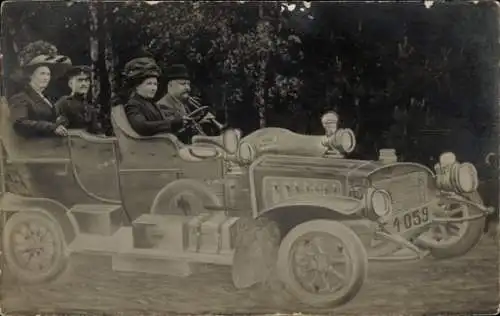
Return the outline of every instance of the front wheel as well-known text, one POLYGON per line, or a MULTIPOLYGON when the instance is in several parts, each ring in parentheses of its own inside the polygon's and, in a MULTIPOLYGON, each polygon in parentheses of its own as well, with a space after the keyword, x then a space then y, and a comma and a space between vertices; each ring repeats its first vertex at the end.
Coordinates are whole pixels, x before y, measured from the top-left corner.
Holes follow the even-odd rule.
MULTIPOLYGON (((439 259, 445 259, 460 256, 465 254, 478 244, 484 233, 485 221, 485 215, 473 220, 457 222, 443 222, 432 224, 431 228, 418 237, 416 243, 423 248, 429 249, 432 256, 439 259)), ((440 208, 435 213, 437 217, 445 219, 450 218, 451 220, 480 215, 482 212, 475 207, 452 200, 447 199, 442 201, 440 208)), ((478 193, 467 195, 467 198, 476 203, 483 203, 478 193)))
POLYGON ((12 215, 5 224, 2 239, 6 263, 9 270, 14 277, 20 281, 26 283, 39 283, 51 281, 60 275, 66 268, 68 263, 69 257, 65 250, 64 236, 58 223, 51 219, 46 215, 38 212, 24 211, 12 215))
POLYGON ((280 279, 289 293, 305 304, 316 307, 331 307, 343 304, 354 298, 361 288, 367 275, 367 267, 368 263, 366 251, 360 239, 351 229, 339 222, 328 220, 313 220, 301 224, 295 227, 286 235, 281 244, 278 253, 277 268, 280 279))

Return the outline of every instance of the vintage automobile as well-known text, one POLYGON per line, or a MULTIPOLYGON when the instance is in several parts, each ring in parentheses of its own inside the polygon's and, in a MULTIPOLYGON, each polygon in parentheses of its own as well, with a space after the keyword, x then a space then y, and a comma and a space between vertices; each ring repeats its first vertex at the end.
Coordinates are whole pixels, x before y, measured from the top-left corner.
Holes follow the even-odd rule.
POLYGON ((20 139, 10 130, 8 104, 3 100, 0 176, 1 182, 0 208, 3 222, 2 238, 4 259, 11 275, 24 282, 48 282, 60 276, 68 265, 69 254, 76 252, 94 252, 112 256, 112 270, 189 276, 202 264, 231 265, 235 288, 242 288, 272 280, 282 285, 288 295, 305 304, 318 307, 333 307, 353 300, 367 278, 368 260, 416 260, 430 254, 436 258, 448 258, 463 255, 478 243, 483 234, 484 218, 492 210, 483 204, 476 190, 478 182, 476 169, 471 163, 458 163, 453 153, 444 153, 434 171, 416 163, 398 162, 393 149, 382 150, 378 161, 351 160, 344 157, 356 146, 354 134, 350 129, 337 129, 335 117, 329 112, 321 119, 327 135, 301 135, 279 128, 263 128, 242 138, 238 130, 228 130, 216 137, 194 136, 191 144, 182 144, 173 134, 140 137, 130 128, 122 106, 113 107, 112 120, 116 138, 99 137, 75 130, 66 138, 49 138, 41 140, 20 139))

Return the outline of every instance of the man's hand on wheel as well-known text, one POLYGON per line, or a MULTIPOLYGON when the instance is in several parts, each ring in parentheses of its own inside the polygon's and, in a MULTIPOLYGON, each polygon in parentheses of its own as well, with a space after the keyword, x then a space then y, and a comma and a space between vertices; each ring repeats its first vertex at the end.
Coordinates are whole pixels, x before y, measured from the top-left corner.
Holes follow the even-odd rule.
POLYGON ((188 126, 192 125, 195 121, 194 119, 188 116, 183 116, 182 121, 183 119, 183 126, 188 126))
POLYGON ((215 117, 212 113, 208 113, 198 122, 203 123, 208 123, 215 119, 215 117))

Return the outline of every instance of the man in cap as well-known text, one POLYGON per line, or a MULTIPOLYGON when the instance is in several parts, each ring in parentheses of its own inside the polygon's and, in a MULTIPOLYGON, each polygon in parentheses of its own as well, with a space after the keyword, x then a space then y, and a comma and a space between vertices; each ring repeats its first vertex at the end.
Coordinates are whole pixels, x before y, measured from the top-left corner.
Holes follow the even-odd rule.
MULTIPOLYGON (((166 117, 173 118, 185 118, 190 112, 189 107, 195 107, 197 102, 190 96, 191 86, 190 77, 186 68, 184 65, 176 64, 167 69, 167 93, 156 103, 166 117)), ((176 135, 183 143, 188 143, 192 136, 199 134, 199 131, 194 126, 194 124, 188 124, 176 135)), ((200 124, 210 123, 215 117, 210 113, 207 114, 197 122, 200 124)))
POLYGON ((70 94, 62 97, 56 102, 55 106, 61 115, 65 117, 68 122, 66 127, 73 129, 84 129, 92 133, 97 133, 100 129, 100 125, 97 118, 97 109, 88 102, 88 95, 90 88, 90 84, 91 68, 87 66, 73 66, 66 74, 68 85, 71 90, 70 94))

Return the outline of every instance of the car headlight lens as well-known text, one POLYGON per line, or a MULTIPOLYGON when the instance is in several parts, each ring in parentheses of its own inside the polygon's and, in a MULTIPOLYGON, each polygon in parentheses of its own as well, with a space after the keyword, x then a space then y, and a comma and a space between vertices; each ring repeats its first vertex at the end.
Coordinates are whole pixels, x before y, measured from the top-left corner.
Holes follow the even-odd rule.
POLYGON ((384 190, 380 190, 376 189, 368 192, 367 197, 367 204, 368 209, 376 215, 376 217, 381 217, 386 215, 390 213, 392 209, 392 200, 390 194, 384 190))
POLYGON ((226 150, 231 154, 235 154, 237 151, 240 138, 240 134, 235 130, 226 130, 223 134, 223 143, 226 150))
POLYGON ((339 150, 341 152, 345 153, 349 153, 353 151, 356 145, 356 139, 354 133, 351 129, 339 129, 333 135, 329 137, 327 143, 330 148, 339 150))
POLYGON ((339 142, 341 147, 344 152, 349 153, 353 151, 355 147, 356 143, 355 135, 354 134, 352 130, 348 129, 340 129, 338 133, 339 142))
POLYGON ((478 186, 478 176, 476 168, 472 164, 468 163, 463 163, 461 164, 456 164, 453 169, 454 172, 451 175, 451 180, 456 190, 462 193, 468 193, 476 191, 478 186))
POLYGON ((241 143, 238 152, 237 156, 239 161, 243 163, 251 163, 255 158, 256 152, 254 148, 251 144, 244 142, 245 143, 241 143))

